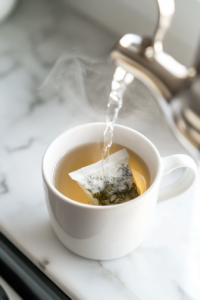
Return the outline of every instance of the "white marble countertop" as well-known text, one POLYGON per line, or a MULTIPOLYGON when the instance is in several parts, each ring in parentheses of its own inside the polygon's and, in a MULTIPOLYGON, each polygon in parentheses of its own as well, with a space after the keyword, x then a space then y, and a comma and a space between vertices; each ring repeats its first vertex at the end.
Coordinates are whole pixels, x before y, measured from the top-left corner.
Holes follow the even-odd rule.
MULTIPOLYGON (((44 198, 41 173, 41 160, 46 147, 56 136, 67 129, 79 124, 105 120, 105 108, 113 66, 104 58, 116 41, 116 37, 68 9, 61 1, 21 1, 14 12, 7 21, 0 25, 0 138, 1 142, 0 157, 0 219, 2 232, 30 259, 65 292, 74 300, 137 300, 200 300, 200 195, 198 183, 183 195, 168 201, 157 206, 153 223, 145 240, 137 250, 122 258, 110 261, 95 261, 84 259, 72 253, 61 244, 55 235, 51 226, 44 198), (65 51, 76 52, 82 55, 98 58, 98 63, 91 66, 90 70, 83 74, 86 88, 81 89, 78 81, 77 90, 71 82, 67 87, 66 98, 50 97, 38 94, 37 90, 52 67, 59 55, 65 51)), ((143 86, 135 81, 127 92, 118 122, 136 129, 146 135, 156 145, 162 156, 177 153, 187 153, 172 135, 154 100, 143 86)))

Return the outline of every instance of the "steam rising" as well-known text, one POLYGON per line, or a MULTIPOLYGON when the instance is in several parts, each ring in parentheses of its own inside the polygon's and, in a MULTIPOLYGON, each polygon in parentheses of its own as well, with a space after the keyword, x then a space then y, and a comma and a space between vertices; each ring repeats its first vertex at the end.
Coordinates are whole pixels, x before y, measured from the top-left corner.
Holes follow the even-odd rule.
MULTIPOLYGON (((111 88, 111 84, 114 72, 116 67, 113 61, 108 58, 94 59, 90 59, 84 56, 72 53, 64 53, 57 61, 41 87, 40 92, 47 97, 56 96, 60 102, 65 102, 73 104, 76 103, 77 108, 81 108, 83 113, 96 113, 101 117, 101 121, 105 121, 107 105, 111 88)), ((159 109, 153 97, 150 92, 136 77, 132 84, 130 84, 125 93, 124 98, 123 105, 119 114, 119 120, 127 119, 126 121, 130 119, 133 120, 150 120, 159 116, 159 109)))

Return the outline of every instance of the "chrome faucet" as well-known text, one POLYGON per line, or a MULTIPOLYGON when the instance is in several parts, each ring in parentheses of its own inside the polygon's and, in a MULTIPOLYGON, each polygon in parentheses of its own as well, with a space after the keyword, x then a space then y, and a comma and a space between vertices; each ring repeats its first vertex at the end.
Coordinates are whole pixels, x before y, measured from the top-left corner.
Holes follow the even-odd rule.
POLYGON ((127 34, 122 37, 111 53, 111 57, 116 63, 127 71, 131 73, 145 84, 153 94, 157 100, 167 120, 170 127, 177 138, 198 161, 200 161, 200 76, 198 76, 198 65, 195 67, 187 68, 174 59, 173 57, 163 51, 163 38, 171 23, 175 10, 174 0, 157 0, 159 11, 159 18, 156 30, 152 38, 144 37, 134 34, 127 34))

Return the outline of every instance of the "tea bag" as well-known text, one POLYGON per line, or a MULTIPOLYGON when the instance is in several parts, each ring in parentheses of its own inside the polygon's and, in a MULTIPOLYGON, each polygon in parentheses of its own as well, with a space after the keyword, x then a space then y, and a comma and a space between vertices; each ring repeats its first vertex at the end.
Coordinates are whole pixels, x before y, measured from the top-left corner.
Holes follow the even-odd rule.
POLYGON ((103 176, 102 165, 102 160, 96 163, 80 169, 69 174, 71 178, 77 182, 87 195, 91 203, 95 205, 110 205, 123 203, 133 199, 140 195, 140 192, 137 186, 135 181, 131 170, 129 166, 129 155, 126 149, 123 149, 111 155, 110 154, 106 178, 103 176))

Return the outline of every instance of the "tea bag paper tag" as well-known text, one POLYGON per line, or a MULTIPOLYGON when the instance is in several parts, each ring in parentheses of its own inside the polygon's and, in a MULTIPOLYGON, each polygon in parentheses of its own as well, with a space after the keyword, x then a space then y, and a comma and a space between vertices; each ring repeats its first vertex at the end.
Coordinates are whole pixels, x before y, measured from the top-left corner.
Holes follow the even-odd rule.
MULTIPOLYGON (((129 155, 126 149, 123 149, 109 156, 108 169, 106 180, 108 182, 119 191, 121 191, 128 187, 130 189, 134 180, 132 173, 128 163, 129 159, 129 155)), ((84 190, 92 204, 97 205, 99 204, 99 200, 93 197, 94 194, 99 193, 104 189, 105 182, 103 177, 102 164, 102 159, 98 162, 80 169, 69 174, 72 179, 78 182, 81 188, 84 190)))

